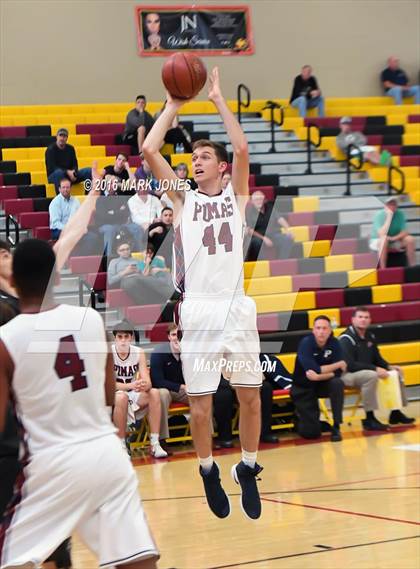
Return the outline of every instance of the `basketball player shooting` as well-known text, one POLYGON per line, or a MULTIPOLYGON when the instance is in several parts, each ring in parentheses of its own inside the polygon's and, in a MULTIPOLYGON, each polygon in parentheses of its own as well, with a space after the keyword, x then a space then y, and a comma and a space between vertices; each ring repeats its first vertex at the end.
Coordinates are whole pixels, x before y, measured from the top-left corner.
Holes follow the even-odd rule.
MULTIPOLYGON (((242 460, 232 467, 231 475, 241 488, 241 508, 249 519, 258 519, 261 514, 261 503, 255 477, 263 470, 256 462, 260 428, 260 400, 259 389, 262 383, 262 376, 259 365, 259 338, 256 325, 256 308, 253 300, 243 294, 243 244, 245 207, 248 195, 249 161, 247 140, 239 124, 227 104, 221 92, 218 69, 214 68, 209 78, 209 99, 213 102, 222 118, 233 149, 232 182, 222 191, 222 177, 228 166, 228 156, 224 146, 209 140, 200 140, 194 143, 192 158, 193 175, 198 187, 196 191, 185 191, 185 204, 178 191, 168 191, 169 197, 173 201, 175 218, 174 273, 175 287, 183 294, 179 310, 179 324, 182 335, 181 354, 184 377, 190 402, 192 434, 209 507, 216 516, 223 519, 230 514, 230 501, 221 485, 219 469, 212 456, 211 430, 212 398, 219 384, 221 372, 228 378, 235 389, 240 406, 240 439, 242 450, 242 460)), ((174 173, 159 151, 166 133, 181 106, 188 101, 175 99, 169 93, 166 106, 143 144, 143 153, 150 165, 154 176, 162 180, 177 180, 174 173)))

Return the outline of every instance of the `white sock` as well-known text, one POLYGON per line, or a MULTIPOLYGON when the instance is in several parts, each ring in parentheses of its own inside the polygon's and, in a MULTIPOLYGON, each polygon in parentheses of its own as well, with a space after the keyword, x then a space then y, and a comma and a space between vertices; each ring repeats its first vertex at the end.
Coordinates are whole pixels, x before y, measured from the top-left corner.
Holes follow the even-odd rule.
POLYGON ((242 461, 243 463, 251 468, 254 468, 256 463, 257 453, 258 452, 249 452, 243 449, 242 450, 242 461))
POLYGON ((199 463, 204 473, 208 473, 211 469, 213 465, 214 460, 212 455, 208 456, 210 457, 204 458, 200 458, 199 456, 199 463))
POLYGON ((150 439, 151 445, 153 445, 159 443, 159 433, 150 433, 150 439))

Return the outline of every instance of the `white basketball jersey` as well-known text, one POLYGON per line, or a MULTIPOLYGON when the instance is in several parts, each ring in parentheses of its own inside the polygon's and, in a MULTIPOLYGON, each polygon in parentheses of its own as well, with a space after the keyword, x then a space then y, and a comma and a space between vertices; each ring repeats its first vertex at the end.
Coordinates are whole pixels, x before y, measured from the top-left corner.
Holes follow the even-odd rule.
POLYGON ((134 380, 139 369, 139 354, 141 353, 141 349, 134 345, 130 345, 130 350, 128 355, 124 360, 118 355, 115 343, 112 346, 112 351, 114 362, 114 369, 116 381, 123 383, 130 383, 134 380))
POLYGON ((105 369, 107 354, 107 345, 102 317, 94 310, 89 308, 60 305, 54 309, 34 314, 21 314, 0 328, 0 336, 14 363, 14 371, 12 387, 16 403, 16 410, 25 432, 24 436, 32 453, 89 440, 114 433, 115 429, 111 422, 105 401, 105 369))
POLYGON ((231 184, 229 184, 226 189, 216 196, 210 196, 197 191, 189 191, 185 193, 185 201, 180 222, 175 232, 174 249, 174 268, 173 272, 175 286, 179 292, 184 292, 205 297, 209 295, 222 295, 232 292, 243 290, 243 245, 244 225, 231 184))

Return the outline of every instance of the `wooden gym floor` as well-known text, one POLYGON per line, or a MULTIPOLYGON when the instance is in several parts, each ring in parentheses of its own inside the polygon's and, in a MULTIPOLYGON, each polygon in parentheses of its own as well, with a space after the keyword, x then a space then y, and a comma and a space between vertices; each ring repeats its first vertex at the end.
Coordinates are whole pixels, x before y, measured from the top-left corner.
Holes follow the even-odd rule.
MULTIPOLYGON (((408 428, 394 427, 390 433, 365 437, 360 429, 360 421, 356 419, 352 427, 344 427, 344 441, 332 444, 326 434, 323 442, 303 442, 292 435, 280 434, 280 445, 262 445, 258 461, 264 468, 259 486, 263 501, 263 516, 256 522, 245 519, 240 509, 238 489, 230 477, 230 466, 240 459, 239 450, 215 452, 216 459, 221 469, 223 486, 231 497, 232 513, 227 520, 219 520, 212 515, 206 504, 194 454, 181 449, 166 461, 134 459, 144 506, 156 541, 161 551, 159 569, 289 569, 418 569, 420 564, 420 424, 408 428)), ((96 569, 99 565, 75 535, 73 546, 74 569, 96 569)), ((410 404, 408 413, 419 418, 420 404, 410 404)))

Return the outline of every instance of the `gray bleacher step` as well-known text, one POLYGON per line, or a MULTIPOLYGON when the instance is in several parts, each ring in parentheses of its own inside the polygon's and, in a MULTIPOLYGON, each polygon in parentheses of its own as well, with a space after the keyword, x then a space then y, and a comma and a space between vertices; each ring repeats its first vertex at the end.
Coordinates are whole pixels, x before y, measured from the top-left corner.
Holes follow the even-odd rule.
MULTIPOLYGON (((279 153, 273 153, 265 152, 267 153, 256 152, 250 153, 250 161, 253 163, 258 162, 263 167, 267 165, 296 163, 297 162, 306 168, 307 160, 306 152, 299 149, 291 149, 289 148, 279 153)), ((317 164, 321 163, 324 164, 334 164, 335 169, 337 169, 337 163, 329 157, 322 154, 313 156, 313 162, 317 164)))
MULTIPOLYGON (((248 137, 248 133, 254 133, 258 132, 269 133, 271 132, 271 128, 270 123, 266 122, 256 122, 252 123, 242 123, 242 129, 248 137)), ((208 131, 212 134, 216 134, 220 133, 222 134, 226 133, 226 129, 223 123, 218 124, 214 124, 202 125, 194 124, 194 130, 200 130, 203 126, 202 130, 208 131)), ((280 130, 277 126, 275 129, 275 133, 281 134, 285 137, 289 136, 289 131, 280 130)))
MULTIPOLYGON (((306 156, 306 149, 302 145, 300 141, 296 139, 290 138, 291 139, 279 140, 275 140, 275 152, 271 152, 271 141, 253 141, 248 140, 248 147, 250 154, 262 154, 264 157, 268 155, 280 155, 287 152, 294 153, 304 153, 306 156)), ((228 152, 232 152, 233 148, 231 144, 226 144, 226 148, 228 152)), ((327 156, 327 153, 323 152, 319 152, 319 156, 327 156)))
POLYGON ((79 278, 73 275, 64 275, 61 272, 60 284, 54 287, 54 292, 57 294, 70 293, 74 294, 78 294, 79 278))
MULTIPOLYGON (((179 117, 180 122, 186 121, 190 121, 194 122, 194 126, 197 124, 212 124, 217 123, 224 124, 219 114, 216 112, 213 114, 180 114, 179 117)), ((264 120, 260 117, 255 116, 253 112, 251 116, 245 113, 243 113, 241 117, 241 123, 259 123, 264 120)))
MULTIPOLYGON (((307 186, 311 186, 326 187, 332 185, 340 185, 346 183, 346 176, 344 172, 335 171, 328 171, 328 165, 313 164, 313 174, 305 174, 303 170, 299 173, 291 173, 283 176, 281 180, 281 185, 287 184, 287 185, 300 187, 307 186)), ((280 166, 276 165, 266 165, 261 168, 261 174, 279 174, 279 170, 280 166)), ((361 181, 359 174, 351 174, 351 178, 352 184, 362 183, 366 184, 366 181, 361 181)))
MULTIPOLYGON (((59 293, 55 293, 54 296, 56 302, 59 303, 68 304, 74 306, 79 306, 79 296, 78 294, 70 293, 65 293, 61 294, 59 293)), ((85 306, 89 305, 90 299, 89 295, 85 295, 83 296, 84 300, 84 304, 85 306)))

